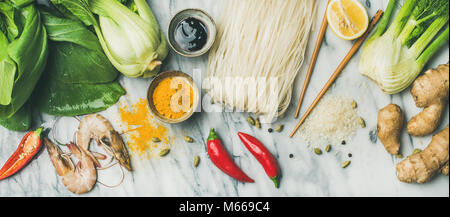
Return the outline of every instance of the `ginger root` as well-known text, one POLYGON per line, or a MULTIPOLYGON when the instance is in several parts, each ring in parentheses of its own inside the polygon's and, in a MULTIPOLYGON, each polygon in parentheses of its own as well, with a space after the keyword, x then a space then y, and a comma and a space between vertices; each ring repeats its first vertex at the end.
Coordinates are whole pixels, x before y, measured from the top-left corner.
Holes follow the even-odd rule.
POLYGON ((449 125, 444 130, 437 134, 433 136, 432 140, 428 147, 423 151, 419 153, 414 154, 398 164, 396 167, 398 174, 398 179, 403 182, 410 183, 416 182, 422 184, 429 181, 435 174, 441 172, 445 174, 446 169, 448 175, 449 147, 449 125))
POLYGON ((425 109, 409 121, 407 128, 408 133, 413 136, 427 136, 434 132, 438 127, 441 121, 442 115, 449 98, 449 64, 441 65, 436 69, 431 69, 425 72, 425 74, 417 79, 412 86, 411 92, 417 107, 425 109))
POLYGON ((400 147, 400 138, 402 129, 404 125, 404 116, 402 111, 400 107, 394 104, 390 104, 384 108, 379 111, 377 129, 378 127, 378 137, 384 146, 388 153, 394 155, 398 155, 400 147))
POLYGON ((444 167, 442 167, 441 172, 442 174, 448 176, 449 174, 449 163, 448 161, 444 167))

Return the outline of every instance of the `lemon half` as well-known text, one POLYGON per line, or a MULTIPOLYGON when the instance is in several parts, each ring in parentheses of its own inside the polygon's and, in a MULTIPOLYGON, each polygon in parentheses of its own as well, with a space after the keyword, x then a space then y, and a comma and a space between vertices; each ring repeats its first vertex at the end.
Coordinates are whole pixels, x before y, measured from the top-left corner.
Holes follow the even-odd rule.
POLYGON ((365 33, 368 28, 369 24, 369 17, 366 9, 363 5, 359 0, 332 0, 328 6, 327 11, 327 17, 329 25, 333 32, 339 37, 345 40, 352 40, 356 39, 360 37, 365 33))

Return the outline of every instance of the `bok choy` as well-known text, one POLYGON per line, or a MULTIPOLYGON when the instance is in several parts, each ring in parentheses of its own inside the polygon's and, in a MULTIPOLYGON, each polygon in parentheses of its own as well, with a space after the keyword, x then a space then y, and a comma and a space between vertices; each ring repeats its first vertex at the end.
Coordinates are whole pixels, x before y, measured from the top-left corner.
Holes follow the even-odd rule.
POLYGON ((32 123, 31 106, 29 102, 28 102, 11 117, 7 119, 0 119, 0 125, 10 130, 15 131, 26 131, 30 128, 32 123))
POLYGON ((102 47, 109 60, 121 73, 128 77, 153 77, 159 72, 162 62, 166 57, 168 53, 167 43, 164 34, 160 29, 155 17, 150 8, 145 0, 50 0, 66 17, 75 17, 82 21, 85 25, 93 26, 102 47))
POLYGON ((449 15, 449 0, 406 0, 390 26, 388 27, 391 16, 393 14, 397 0, 390 0, 386 12, 374 34, 368 40, 363 49, 359 67, 360 72, 375 81, 385 93, 390 94, 398 93, 409 87, 421 72, 427 63, 440 48, 448 42, 449 36, 449 29, 448 25, 449 15), (447 29, 442 30, 447 25, 447 29))
POLYGON ((73 116, 89 114, 105 110, 115 104, 125 92, 117 81, 117 78, 119 73, 109 61, 104 53, 100 44, 96 36, 81 21, 64 18, 55 11, 41 9, 43 20, 49 36, 49 46, 50 54, 43 78, 35 92, 35 103, 41 111, 51 115, 60 116, 73 116))
POLYGON ((35 5, 33 0, 0 0, 0 102, 0 124, 10 129, 19 130, 26 130, 30 124, 31 115, 28 109, 21 109, 28 101, 34 89, 40 78, 46 64, 48 55, 47 36, 46 31, 41 20, 41 16, 35 5), (21 123, 15 125, 13 119, 21 123))

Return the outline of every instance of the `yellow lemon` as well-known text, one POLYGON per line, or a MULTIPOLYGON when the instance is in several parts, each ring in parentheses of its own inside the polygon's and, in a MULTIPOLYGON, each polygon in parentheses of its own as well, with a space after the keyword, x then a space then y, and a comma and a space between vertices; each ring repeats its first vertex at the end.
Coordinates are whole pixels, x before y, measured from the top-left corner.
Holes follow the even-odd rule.
POLYGON ((352 40, 356 39, 360 37, 364 34, 367 29, 369 25, 369 19, 367 11, 365 7, 357 0, 332 0, 328 6, 327 11, 327 17, 329 25, 333 32, 339 37, 346 40, 352 40))

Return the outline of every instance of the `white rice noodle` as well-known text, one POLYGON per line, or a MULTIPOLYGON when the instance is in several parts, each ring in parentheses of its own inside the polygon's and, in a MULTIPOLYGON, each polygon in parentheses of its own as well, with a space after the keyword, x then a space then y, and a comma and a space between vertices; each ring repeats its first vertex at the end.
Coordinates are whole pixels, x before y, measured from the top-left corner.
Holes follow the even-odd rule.
POLYGON ((218 34, 216 43, 209 54, 208 77, 205 88, 215 102, 219 102, 226 106, 237 110, 255 113, 263 116, 264 120, 273 120, 286 112, 291 100, 294 81, 302 66, 311 28, 316 14, 317 0, 223 0, 222 5, 222 15, 218 23, 218 34))

